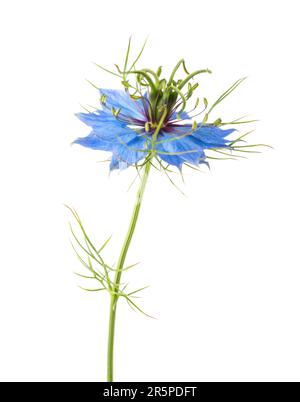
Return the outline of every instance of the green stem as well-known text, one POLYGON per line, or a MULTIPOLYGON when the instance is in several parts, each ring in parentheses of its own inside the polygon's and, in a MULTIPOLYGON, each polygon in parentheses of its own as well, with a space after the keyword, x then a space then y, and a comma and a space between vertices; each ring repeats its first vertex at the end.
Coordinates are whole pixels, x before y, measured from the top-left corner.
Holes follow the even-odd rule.
MULTIPOLYGON (((116 310, 119 297, 119 291, 121 278, 126 257, 134 232, 139 214, 142 200, 149 174, 153 157, 155 153, 154 144, 152 144, 152 149, 147 158, 144 168, 143 174, 137 194, 132 216, 130 222, 129 226, 122 248, 117 265, 114 281, 114 285, 111 294, 108 341, 107 360, 107 381, 112 383, 113 379, 114 337, 115 333, 116 310)), ((165 109, 157 127, 153 135, 153 141, 155 141, 160 130, 164 122, 167 112, 165 109)))
POLYGON ((111 294, 110 313, 109 324, 108 345, 107 368, 107 381, 112 382, 113 380, 113 365, 114 343, 115 325, 116 313, 116 309, 119 296, 118 291, 119 293, 120 282, 126 256, 133 236, 139 214, 140 208, 151 165, 151 160, 149 159, 146 163, 144 167, 144 172, 141 181, 140 186, 138 190, 136 200, 133 211, 127 234, 120 254, 115 275, 114 283, 115 285, 113 291, 115 291, 111 294))

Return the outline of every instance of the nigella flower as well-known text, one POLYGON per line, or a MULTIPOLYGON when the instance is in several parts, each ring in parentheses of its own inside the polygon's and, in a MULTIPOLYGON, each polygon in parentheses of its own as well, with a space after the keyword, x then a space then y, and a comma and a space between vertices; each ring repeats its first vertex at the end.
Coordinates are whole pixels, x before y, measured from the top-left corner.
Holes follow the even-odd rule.
POLYGON ((229 123, 223 123, 220 118, 209 124, 208 119, 212 110, 241 83, 243 79, 238 80, 226 91, 208 109, 208 101, 204 97, 202 103, 198 97, 195 105, 191 110, 187 111, 188 102, 192 97, 199 84, 193 80, 201 73, 212 73, 208 68, 189 73, 186 68, 184 60, 180 60, 174 68, 169 78, 161 78, 162 68, 160 67, 155 71, 148 68, 136 69, 136 64, 142 52, 128 69, 129 44, 128 50, 123 71, 117 66, 117 72, 110 71, 100 66, 99 67, 120 78, 124 89, 99 89, 100 93, 101 108, 97 109, 93 112, 82 113, 76 114, 84 123, 91 127, 91 131, 88 136, 76 139, 75 143, 97 150, 107 151, 111 153, 111 159, 110 170, 123 169, 131 165, 136 165, 150 155, 152 160, 156 159, 161 164, 171 165, 181 169, 183 164, 192 165, 207 164, 208 155, 206 151, 211 150, 224 153, 230 157, 234 156, 231 152, 240 150, 236 144, 240 139, 233 141, 227 138, 235 129, 223 129, 224 125, 248 123, 239 119, 229 123), (175 79, 180 67, 184 70, 185 75, 183 79, 175 79), (194 120, 203 114, 201 122, 194 120))
POLYGON ((136 70, 136 64, 140 57, 142 50, 129 68, 128 66, 130 46, 129 40, 123 71, 116 64, 117 72, 113 72, 101 67, 121 79, 123 89, 99 89, 100 93, 101 108, 97 108, 94 112, 80 113, 76 116, 91 128, 91 132, 85 137, 79 138, 73 142, 89 148, 111 152, 110 170, 123 169, 134 164, 138 172, 139 184, 133 211, 119 257, 115 266, 103 260, 102 251, 109 243, 110 237, 99 247, 99 243, 94 243, 88 235, 75 209, 70 209, 82 236, 81 242, 71 226, 71 232, 74 239, 73 247, 80 261, 88 271, 88 275, 77 274, 82 278, 95 281, 97 287, 83 289, 94 292, 106 292, 110 295, 109 325, 107 355, 107 380, 112 383, 114 376, 114 347, 117 302, 124 299, 133 310, 146 314, 136 301, 137 294, 148 287, 144 287, 134 290, 128 290, 128 284, 121 281, 123 273, 137 264, 127 265, 127 254, 136 226, 147 181, 152 166, 157 167, 169 177, 170 181, 174 184, 168 173, 173 171, 169 166, 176 166, 180 171, 183 165, 194 167, 207 162, 208 158, 219 159, 231 159, 240 155, 235 152, 255 152, 251 148, 262 144, 245 145, 244 140, 251 131, 245 133, 234 139, 229 139, 229 135, 234 132, 234 128, 223 129, 226 125, 233 126, 252 122, 239 119, 226 123, 219 119, 208 123, 212 110, 230 94, 244 79, 238 80, 209 107, 206 98, 197 98, 193 108, 187 111, 189 102, 198 86, 194 80, 199 74, 211 72, 207 70, 198 70, 192 73, 187 72, 184 60, 178 62, 168 79, 161 78, 162 68, 160 67, 155 71, 148 68, 136 70), (181 80, 175 78, 181 66, 186 74, 181 80), (211 156, 210 151, 216 152, 215 156, 211 156), (197 121, 202 114, 202 121, 197 121))
MULTIPOLYGON (((100 89, 103 108, 91 113, 80 113, 76 115, 82 121, 93 129, 88 136, 76 139, 75 143, 97 150, 110 151, 112 155, 110 169, 123 169, 144 159, 150 150, 153 136, 162 114, 154 110, 151 101, 152 96, 146 93, 136 99, 131 96, 127 90, 100 89)), ((182 101, 178 102, 173 101, 171 105, 166 103, 166 112, 160 129, 156 136, 154 146, 156 155, 163 161, 180 169, 185 162, 195 165, 206 162, 205 149, 228 148, 231 142, 225 138, 235 130, 231 129, 224 130, 215 125, 191 122, 188 113, 179 111, 182 101)))

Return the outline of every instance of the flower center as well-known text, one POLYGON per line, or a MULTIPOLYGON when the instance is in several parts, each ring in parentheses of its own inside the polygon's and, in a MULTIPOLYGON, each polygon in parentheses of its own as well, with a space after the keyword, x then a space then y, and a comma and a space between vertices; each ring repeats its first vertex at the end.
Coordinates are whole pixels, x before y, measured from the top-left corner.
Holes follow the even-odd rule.
MULTIPOLYGON (((159 123, 155 121, 147 121, 144 126, 145 131, 150 134, 154 132, 158 126, 159 123)), ((167 121, 165 121, 161 127, 162 128, 163 128, 167 125, 167 121)))

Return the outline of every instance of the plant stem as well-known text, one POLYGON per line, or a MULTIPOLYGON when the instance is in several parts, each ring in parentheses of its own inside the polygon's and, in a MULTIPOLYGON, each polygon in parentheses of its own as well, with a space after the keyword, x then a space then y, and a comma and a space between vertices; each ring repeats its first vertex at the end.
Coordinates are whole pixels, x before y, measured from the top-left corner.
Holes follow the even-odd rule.
POLYGON ((138 191, 137 190, 136 200, 129 226, 122 248, 117 265, 111 297, 110 306, 109 327, 108 338, 107 361, 107 382, 113 382, 114 343, 116 312, 117 304, 119 297, 119 290, 122 273, 127 253, 133 236, 140 210, 143 196, 150 170, 152 158, 155 154, 154 143, 163 124, 167 114, 167 110, 165 109, 161 118, 153 135, 152 142, 152 150, 150 151, 145 163, 143 173, 138 191))
POLYGON ((117 265, 114 281, 115 286, 111 295, 110 311, 109 324, 108 345, 107 368, 107 381, 112 382, 113 380, 113 365, 114 343, 115 324, 116 314, 116 309, 119 296, 118 294, 119 290, 120 282, 126 256, 133 236, 137 221, 145 188, 147 181, 151 165, 151 160, 149 159, 146 163, 144 168, 144 172, 141 181, 140 186, 137 193, 136 202, 134 206, 132 217, 129 226, 117 265))

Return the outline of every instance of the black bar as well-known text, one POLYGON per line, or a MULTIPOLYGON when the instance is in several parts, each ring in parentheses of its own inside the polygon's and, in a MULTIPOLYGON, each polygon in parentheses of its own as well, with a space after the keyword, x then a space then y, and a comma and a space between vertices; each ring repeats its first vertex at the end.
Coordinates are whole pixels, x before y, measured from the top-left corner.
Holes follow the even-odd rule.
POLYGON ((65 398, 66 401, 79 399, 83 402, 106 401, 117 400, 121 398, 128 401, 145 400, 150 401, 154 399, 166 400, 171 398, 187 400, 218 401, 228 400, 233 401, 256 400, 264 397, 268 399, 273 398, 285 400, 294 400, 294 391, 289 399, 289 393, 286 388, 282 389, 279 382, 275 383, 259 382, 261 383, 249 382, 226 383, 216 382, 139 382, 124 382, 106 383, 108 382, 90 383, 42 382, 32 383, 26 382, 10 383, 2 383, 3 387, 8 387, 10 398, 17 400, 43 401, 48 399, 52 402, 65 398), (270 386, 265 386, 265 384, 273 384, 270 386))

